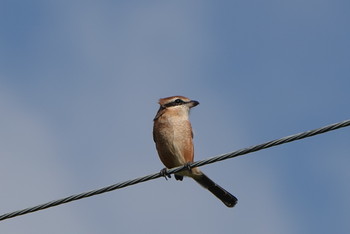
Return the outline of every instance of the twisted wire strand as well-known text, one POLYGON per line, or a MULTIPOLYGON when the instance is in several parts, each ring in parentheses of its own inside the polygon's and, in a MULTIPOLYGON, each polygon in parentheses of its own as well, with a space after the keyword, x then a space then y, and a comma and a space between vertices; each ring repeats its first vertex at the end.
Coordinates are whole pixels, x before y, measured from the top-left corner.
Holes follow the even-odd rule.
MULTIPOLYGON (((195 167, 199 167, 204 165, 209 164, 243 155, 272 147, 283 144, 313 136, 335 130, 341 128, 346 127, 350 125, 350 120, 346 120, 344 121, 326 126, 312 130, 303 132, 267 142, 224 154, 206 159, 194 162, 187 165, 174 168, 166 170, 166 174, 170 175, 186 169, 195 167)), ((9 213, 4 214, 0 216, 0 221, 7 219, 13 218, 17 216, 23 215, 45 209, 81 199, 104 193, 129 186, 155 179, 164 176, 164 174, 160 172, 156 173, 134 179, 118 183, 98 189, 70 196, 25 209, 20 210, 9 213)))

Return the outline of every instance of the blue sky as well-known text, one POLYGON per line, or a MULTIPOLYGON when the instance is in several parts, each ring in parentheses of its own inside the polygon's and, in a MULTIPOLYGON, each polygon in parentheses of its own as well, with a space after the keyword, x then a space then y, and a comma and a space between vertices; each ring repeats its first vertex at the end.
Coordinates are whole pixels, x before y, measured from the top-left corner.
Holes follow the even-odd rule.
MULTIPOLYGON (((273 1, 239 1, 0 1, 0 128, 1 214, 9 212, 159 171, 163 167, 157 156, 152 138, 152 120, 158 108, 157 100, 162 97, 181 94, 202 103, 190 113, 195 135, 195 159, 202 159, 347 119, 349 119, 350 55, 349 2, 339 0, 273 1)), ((235 208, 228 209, 209 193, 189 179, 182 182, 160 179, 8 220, 0 223, 0 233, 175 233, 185 230, 189 233, 350 233, 349 145, 350 129, 340 130, 207 166, 201 169, 211 178, 238 197, 239 202, 235 208)))

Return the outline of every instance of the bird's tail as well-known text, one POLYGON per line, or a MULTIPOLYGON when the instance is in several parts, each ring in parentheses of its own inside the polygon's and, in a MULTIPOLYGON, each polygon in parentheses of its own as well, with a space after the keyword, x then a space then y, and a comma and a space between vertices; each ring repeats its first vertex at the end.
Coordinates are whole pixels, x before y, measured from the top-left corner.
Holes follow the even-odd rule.
POLYGON ((238 201, 236 197, 217 184, 204 174, 202 173, 199 174, 190 176, 193 178, 193 179, 205 188, 207 189, 214 195, 219 199, 228 207, 234 207, 238 201))

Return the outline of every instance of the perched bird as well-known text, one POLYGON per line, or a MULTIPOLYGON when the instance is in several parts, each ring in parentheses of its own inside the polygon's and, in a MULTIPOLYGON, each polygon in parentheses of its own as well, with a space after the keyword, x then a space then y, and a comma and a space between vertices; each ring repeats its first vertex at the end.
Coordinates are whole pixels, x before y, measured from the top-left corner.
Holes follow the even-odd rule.
MULTIPOLYGON (((194 161, 194 155, 193 134, 191 124, 189 120, 189 113, 191 108, 197 106, 200 102, 181 96, 173 96, 171 97, 163 98, 159 100, 160 107, 154 119, 153 136, 160 159, 167 168, 172 168, 185 165, 194 161)), ((237 202, 237 198, 214 182, 208 177, 198 168, 186 169, 174 175, 177 180, 182 180, 184 176, 190 177, 212 193, 228 207, 233 207, 237 202)))

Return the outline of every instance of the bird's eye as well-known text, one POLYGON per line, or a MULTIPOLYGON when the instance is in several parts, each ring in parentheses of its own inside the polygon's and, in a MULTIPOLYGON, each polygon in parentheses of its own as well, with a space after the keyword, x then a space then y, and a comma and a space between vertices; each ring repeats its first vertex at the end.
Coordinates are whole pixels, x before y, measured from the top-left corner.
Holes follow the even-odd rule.
POLYGON ((177 99, 176 98, 175 103, 180 104, 178 103, 183 103, 183 100, 179 99, 177 99))
POLYGON ((181 105, 185 103, 186 102, 179 98, 177 99, 176 99, 166 104, 164 104, 164 107, 169 107, 181 105))

